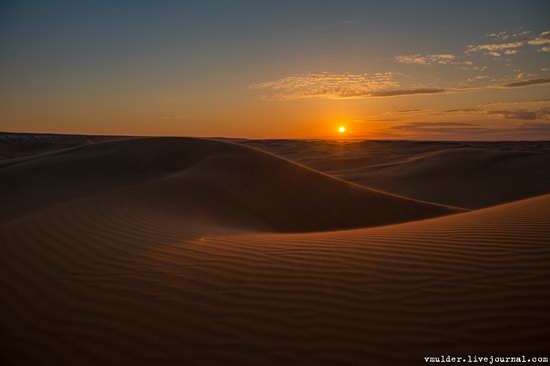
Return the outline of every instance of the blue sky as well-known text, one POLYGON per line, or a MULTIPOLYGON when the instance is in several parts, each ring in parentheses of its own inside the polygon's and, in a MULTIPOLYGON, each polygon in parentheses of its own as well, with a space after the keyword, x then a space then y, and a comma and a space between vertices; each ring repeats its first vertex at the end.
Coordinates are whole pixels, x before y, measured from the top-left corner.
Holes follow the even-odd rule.
POLYGON ((1 83, 1 130, 24 131, 263 137, 331 137, 337 125, 346 124, 351 137, 396 138, 418 138, 418 126, 404 133, 411 123, 435 122, 440 133, 427 132, 426 138, 532 138, 533 122, 548 134, 546 109, 548 94, 550 44, 545 43, 550 26, 550 3, 546 1, 270 1, 5 1, 0 5, 1 83), (443 113, 444 110, 477 109, 476 113, 443 113), (460 129, 468 133, 457 133, 456 122, 465 124, 460 129), (404 116, 401 110, 420 110, 404 116), (520 82, 526 85, 504 87, 520 82))

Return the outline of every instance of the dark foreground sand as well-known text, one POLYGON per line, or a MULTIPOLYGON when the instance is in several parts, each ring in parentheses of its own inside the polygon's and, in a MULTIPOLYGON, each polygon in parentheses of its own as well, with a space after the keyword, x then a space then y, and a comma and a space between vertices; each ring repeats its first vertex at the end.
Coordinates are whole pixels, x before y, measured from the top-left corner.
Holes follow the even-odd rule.
POLYGON ((546 355, 550 335, 550 194, 469 212, 387 194, 345 182, 248 147, 216 141, 189 139, 141 139, 90 143, 29 153, 0 161, 0 198, 3 202, 0 226, 1 335, 0 364, 12 365, 424 365, 423 356, 445 354, 546 355))

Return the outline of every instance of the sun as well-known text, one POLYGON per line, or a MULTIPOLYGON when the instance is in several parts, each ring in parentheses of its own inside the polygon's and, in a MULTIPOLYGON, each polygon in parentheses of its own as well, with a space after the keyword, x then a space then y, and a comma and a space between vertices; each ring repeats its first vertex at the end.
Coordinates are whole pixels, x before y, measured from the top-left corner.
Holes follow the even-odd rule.
POLYGON ((346 132, 346 127, 344 126, 340 126, 338 129, 339 133, 343 133, 346 132))

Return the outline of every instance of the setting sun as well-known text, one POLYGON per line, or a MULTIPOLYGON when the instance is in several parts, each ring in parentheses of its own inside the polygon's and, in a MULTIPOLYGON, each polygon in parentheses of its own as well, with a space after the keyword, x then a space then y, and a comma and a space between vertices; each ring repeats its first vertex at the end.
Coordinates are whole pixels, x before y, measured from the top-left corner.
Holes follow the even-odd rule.
POLYGON ((346 132, 346 127, 344 126, 340 126, 338 129, 339 132, 342 133, 346 132))

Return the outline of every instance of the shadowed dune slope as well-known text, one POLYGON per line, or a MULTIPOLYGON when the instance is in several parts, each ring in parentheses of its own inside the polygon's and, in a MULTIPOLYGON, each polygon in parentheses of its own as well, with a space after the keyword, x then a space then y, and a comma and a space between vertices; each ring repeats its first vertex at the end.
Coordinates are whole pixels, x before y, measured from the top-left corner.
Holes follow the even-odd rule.
POLYGON ((417 199, 473 209, 499 204, 550 193, 550 141, 475 142, 399 141, 371 141, 353 142, 289 140, 246 140, 241 143, 272 152, 304 165, 351 182, 417 199))
POLYGON ((0 360, 3 365, 380 365, 424 365, 423 356, 447 354, 456 355, 545 355, 550 337, 550 241, 550 195, 477 211, 396 225, 346 231, 300 234, 203 234, 176 215, 149 205, 134 206, 104 196, 74 200, 4 224, 0 229, 0 279, 2 287, 0 360))
POLYGON ((457 212, 454 208, 417 201, 372 190, 331 177, 262 151, 231 143, 212 140, 185 138, 144 138, 95 143, 55 152, 4 161, 0 165, 0 198, 4 205, 0 219, 7 221, 59 203, 94 196, 99 199, 115 201, 119 204, 148 206, 203 226, 208 225, 238 229, 288 232, 329 230, 380 225, 427 218, 457 212))

